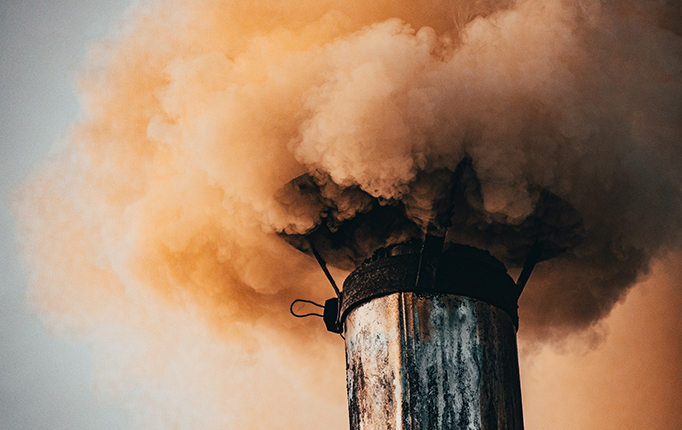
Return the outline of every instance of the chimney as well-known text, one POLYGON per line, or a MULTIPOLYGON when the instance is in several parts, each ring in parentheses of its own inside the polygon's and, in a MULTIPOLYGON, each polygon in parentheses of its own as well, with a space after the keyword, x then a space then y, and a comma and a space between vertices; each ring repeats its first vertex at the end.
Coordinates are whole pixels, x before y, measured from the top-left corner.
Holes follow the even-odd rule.
POLYGON ((467 246, 451 244, 444 252, 435 255, 438 269, 432 282, 417 282, 424 253, 415 252, 413 247, 402 245, 381 250, 349 275, 344 284, 339 314, 346 342, 348 400, 351 430, 437 429, 523 429, 523 423, 516 340, 517 318, 517 300, 521 290, 508 275, 505 266, 487 252, 467 246))
MULTIPOLYGON (((537 188, 536 211, 520 225, 508 226, 488 218, 470 203, 480 200, 480 185, 469 161, 464 159, 446 183, 450 189, 441 192, 432 206, 430 222, 423 229, 408 217, 404 202, 384 203, 375 201, 370 209, 356 214, 352 219, 334 218, 333 202, 328 202, 322 189, 325 183, 309 175, 296 178, 284 192, 329 207, 318 226, 305 235, 280 234, 294 247, 315 257, 335 290, 336 296, 325 303, 323 316, 327 330, 344 335, 346 348, 347 384, 351 430, 523 430, 523 420, 516 335, 518 324, 517 302, 536 263, 560 254, 580 240, 583 230, 581 217, 571 205, 549 191, 537 188), (490 244, 511 264, 524 266, 516 283, 508 274, 505 265, 487 251, 470 246, 446 241, 458 236, 483 244, 490 244), (326 267, 327 262, 339 268, 352 268, 340 291, 326 267), (447 235, 453 219, 456 223, 453 234, 447 235)), ((433 180, 426 173, 420 179, 433 180)))

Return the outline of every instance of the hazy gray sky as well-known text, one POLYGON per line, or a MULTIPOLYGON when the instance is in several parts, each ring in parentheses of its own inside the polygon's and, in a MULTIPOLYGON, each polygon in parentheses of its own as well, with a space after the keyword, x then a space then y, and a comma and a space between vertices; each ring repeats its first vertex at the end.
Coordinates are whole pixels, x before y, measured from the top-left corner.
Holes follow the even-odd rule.
POLYGON ((8 206, 8 198, 12 190, 65 132, 78 110, 78 103, 72 86, 72 75, 85 55, 88 41, 105 36, 113 20, 122 13, 129 2, 124 0, 52 0, 48 1, 2 0, 0 4, 0 173, 0 192, 3 200, 0 206, 0 426, 3 430, 40 429, 127 429, 127 425, 117 405, 107 405, 98 398, 91 384, 91 359, 89 350, 83 341, 71 341, 46 333, 37 316, 29 311, 25 299, 26 283, 25 274, 16 255, 14 225, 8 206))

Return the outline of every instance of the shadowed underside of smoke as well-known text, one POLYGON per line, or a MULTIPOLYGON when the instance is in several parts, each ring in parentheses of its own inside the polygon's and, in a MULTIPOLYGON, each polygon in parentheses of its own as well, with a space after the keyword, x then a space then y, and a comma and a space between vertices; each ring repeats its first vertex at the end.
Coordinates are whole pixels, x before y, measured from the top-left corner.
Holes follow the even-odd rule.
POLYGON ((464 158, 454 171, 440 170, 429 173, 420 172, 410 186, 410 191, 397 200, 377 199, 357 187, 343 188, 332 182, 329 177, 318 172, 301 176, 288 183, 275 197, 282 205, 312 208, 318 218, 310 231, 291 235, 285 230, 279 235, 299 250, 311 254, 310 242, 328 264, 347 270, 354 270, 378 248, 408 241, 421 240, 429 227, 448 228, 450 240, 494 250, 498 259, 514 266, 522 265, 534 241, 542 242, 544 246, 540 261, 555 257, 577 246, 581 241, 584 231, 579 213, 564 200, 540 187, 531 190, 534 200, 534 211, 520 222, 512 224, 506 223, 504 219, 496 219, 484 210, 480 184, 468 158, 464 158))

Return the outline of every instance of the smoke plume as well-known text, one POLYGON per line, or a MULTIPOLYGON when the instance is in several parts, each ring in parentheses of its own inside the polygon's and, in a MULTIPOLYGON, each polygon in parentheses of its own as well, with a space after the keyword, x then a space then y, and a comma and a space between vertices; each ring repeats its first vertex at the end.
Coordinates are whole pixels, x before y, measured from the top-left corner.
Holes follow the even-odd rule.
POLYGON ((104 392, 125 398, 136 428, 345 428, 342 341, 324 332, 319 321, 296 321, 287 313, 290 302, 300 297, 321 301, 333 295, 316 263, 284 240, 324 229, 340 232, 354 220, 365 219, 397 227, 382 237, 377 228, 352 232, 377 239, 348 249, 333 271, 338 281, 374 247, 421 235, 454 181, 461 185, 448 239, 485 248, 514 268, 537 237, 552 243, 554 256, 539 264, 519 303, 523 338, 548 341, 595 325, 648 273, 652 260, 680 247, 682 211, 682 13, 675 2, 624 0, 413 1, 307 0, 287 1, 219 0, 149 0, 132 8, 111 39, 94 44, 78 81, 83 110, 69 131, 68 142, 42 162, 17 193, 14 204, 23 253, 31 273, 31 300, 55 331, 89 337, 99 358, 96 379, 104 392))

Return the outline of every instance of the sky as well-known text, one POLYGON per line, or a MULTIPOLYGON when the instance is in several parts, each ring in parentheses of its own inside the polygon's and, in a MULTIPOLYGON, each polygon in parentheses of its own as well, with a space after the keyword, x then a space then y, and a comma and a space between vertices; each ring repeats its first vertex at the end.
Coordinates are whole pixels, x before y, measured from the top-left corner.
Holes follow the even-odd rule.
POLYGON ((88 42, 106 35, 111 25, 127 6, 127 2, 96 1, 10 1, 0 2, 0 58, 2 106, 0 112, 2 135, 0 139, 0 188, 2 196, 0 207, 1 262, 0 271, 0 421, 4 430, 45 428, 64 429, 127 429, 127 424, 120 410, 97 395, 92 386, 91 372, 92 360, 90 352, 83 341, 52 336, 26 301, 26 275, 16 253, 16 232, 8 204, 9 196, 34 165, 63 137, 68 126, 78 112, 79 106, 73 87, 73 73, 85 55, 88 42))
MULTIPOLYGON (((261 425, 307 428, 330 416, 344 427, 343 349, 314 324, 296 326, 278 306, 292 298, 285 279, 300 275, 303 294, 325 295, 314 288, 325 281, 313 263, 260 235, 264 227, 304 229, 310 219, 270 205, 264 196, 301 171, 298 163, 321 166, 342 189, 349 177, 378 196, 396 195, 395 187, 350 166, 345 156, 310 142, 348 142, 343 130, 329 138, 318 131, 333 118, 342 118, 371 140, 376 130, 341 108, 357 99, 336 76, 301 106, 289 103, 315 74, 356 67, 356 45, 387 47, 393 57, 420 55, 422 44, 435 43, 431 32, 407 33, 394 22, 368 30, 328 48, 332 59, 277 54, 307 50, 309 41, 278 34, 277 39, 256 39, 235 67, 220 56, 191 56, 215 48, 210 30, 171 13, 167 18, 187 27, 175 37, 159 21, 153 8, 132 24, 134 37, 113 44, 114 63, 96 61, 111 45, 93 43, 108 36, 129 5, 123 1, 6 2, 1 3, 2 136, 0 164, 2 257, 0 281, 0 421, 6 429, 47 428, 64 429, 193 428, 257 428, 261 425), (131 102, 148 88, 135 82, 154 82, 158 58, 174 60, 166 71, 176 83, 160 92, 167 116, 187 121, 181 138, 202 139, 210 143, 188 153, 171 151, 149 163, 144 148, 129 152, 76 150, 66 153, 102 161, 103 178, 62 159, 67 142, 86 142, 99 136, 102 117, 118 118, 130 125, 146 109, 131 102), (213 120, 229 111, 248 126, 230 135, 237 141, 245 135, 276 141, 300 120, 276 116, 298 107, 315 112, 304 124, 294 161, 261 182, 240 181, 224 173, 211 130, 229 133, 232 129, 213 120), (80 237, 80 228, 95 228, 102 236, 101 255, 90 265, 69 258, 55 240, 43 251, 31 252, 35 237, 26 241, 23 261, 17 256, 17 224, 31 227, 31 214, 21 209, 18 224, 8 208, 23 183, 30 186, 31 203, 22 207, 37 208, 41 227, 53 214, 58 230, 68 240, 80 237), (103 205, 80 206, 94 222, 84 222, 59 205, 59 192, 83 189, 80 175, 104 183, 94 190, 110 200, 84 200, 103 205), (255 100, 278 134, 257 134, 262 120, 247 108, 240 112, 218 95, 225 76, 248 89, 234 94, 237 100, 255 100), (139 191, 134 180, 115 190, 105 181, 145 165, 158 169, 141 204, 132 205, 125 199, 139 191), (255 75, 271 62, 274 76, 298 76, 291 92, 279 86, 249 87, 241 73, 255 75), (230 255, 239 265, 216 278, 175 263, 174 252, 210 272, 230 255), (240 205, 214 196, 216 187, 244 202, 244 218, 229 218, 240 230, 221 224, 218 218, 239 211, 240 205), (193 238, 217 233, 228 243, 239 238, 247 245, 213 251, 210 240, 196 244, 193 238), (152 28, 183 55, 173 59, 173 50, 155 50, 157 40, 140 37, 139 28, 152 28), (255 288, 240 288, 224 297, 214 292, 224 280, 255 288), (94 46, 94 60, 83 66, 89 46, 94 46), (318 361, 331 357, 328 368, 319 369, 318 361), (386 32, 403 38, 396 41, 382 38, 386 32), (274 274, 265 269, 269 263, 283 272, 274 274), (254 296, 266 304, 259 307, 248 301, 254 296), (41 188, 57 190, 51 195, 37 193, 41 188), (189 173, 176 182, 175 170, 189 173), (80 74, 81 99, 74 88, 80 74), (43 174, 57 184, 39 182, 43 174), (349 166, 347 171, 333 170, 336 165, 349 166), (312 387, 328 382, 329 390, 312 387), (309 64, 309 74, 297 66, 309 64), (163 238, 184 230, 170 241, 163 238), (36 167, 47 156, 52 161, 36 167), (136 238, 139 230, 152 232, 136 238), (149 224, 136 221, 148 216, 149 224)), ((682 261, 676 249, 651 232, 673 225, 663 207, 648 203, 628 212, 647 235, 657 237, 649 272, 636 256, 628 259, 625 245, 622 260, 638 268, 631 276, 639 280, 629 293, 604 287, 605 307, 562 325, 556 321, 581 304, 581 297, 550 307, 539 286, 548 277, 549 266, 540 266, 528 289, 526 329, 521 301, 521 367, 526 429, 535 429, 673 429, 682 426, 681 403, 682 293, 678 282, 682 261), (556 339, 540 329, 544 321, 563 334, 556 339)), ((491 192, 485 208, 511 219, 527 212, 527 195, 516 186, 491 192)), ((169 146, 179 138, 163 120, 153 119, 143 129, 151 139, 169 146)), ((302 31, 326 41, 324 32, 364 25, 327 15, 331 24, 302 31)), ((272 145, 267 152, 255 152, 268 162, 286 160, 286 149, 272 145)), ((258 169, 236 156, 225 165, 247 176, 258 169)), ((613 103, 641 102, 641 124, 647 125, 647 93, 613 103)), ((347 77, 362 93, 375 90, 350 72, 347 77)), ((585 276, 603 277, 616 266, 591 268, 585 276)), ((628 239, 636 240, 595 216, 594 222, 628 239)), ((409 171, 398 168, 387 173, 409 183, 409 171)), ((376 103, 366 107, 387 110, 379 90, 376 103)), ((471 91, 485 97, 487 89, 472 82, 471 91)), ((634 83, 646 61, 634 63, 634 83)), ((365 72, 381 78, 383 69, 364 68, 365 72)), ((577 269, 566 259, 555 270, 577 269)), ((74 255, 87 254, 87 245, 72 248, 74 255)), ((400 129, 387 118, 380 129, 400 129)), ((403 86, 411 74, 386 85, 403 86)), ((548 84, 548 96, 565 94, 548 84)), ((635 169, 636 177, 648 178, 652 173, 635 169)), ((428 129, 428 122, 418 118, 416 128, 428 129)), ((512 60, 525 59, 522 52, 511 52, 512 60)), ((248 18, 239 31, 252 31, 248 18)), ((137 139, 136 135, 124 131, 123 139, 137 139)), ((582 206, 588 215, 595 208, 587 203, 582 206)), ((565 70, 556 68, 547 83, 565 70)), ((648 188, 634 191, 654 196, 648 188)), ((671 170, 680 170, 673 156, 671 170)), ((633 169, 616 172, 628 176, 633 169)), ((434 107, 435 116, 446 114, 434 107)))

